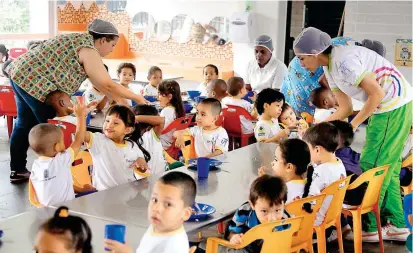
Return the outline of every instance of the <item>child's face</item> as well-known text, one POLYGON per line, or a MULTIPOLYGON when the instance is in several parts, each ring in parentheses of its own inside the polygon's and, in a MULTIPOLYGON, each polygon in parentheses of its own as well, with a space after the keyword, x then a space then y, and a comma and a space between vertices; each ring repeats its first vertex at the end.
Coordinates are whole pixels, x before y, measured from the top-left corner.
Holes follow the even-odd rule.
POLYGON ((295 113, 290 107, 283 112, 282 113, 279 118, 281 123, 287 126, 293 126, 297 125, 298 121, 295 113))
POLYGON ((335 98, 332 92, 328 90, 329 91, 326 91, 321 94, 320 93, 320 98, 319 104, 321 104, 323 110, 324 109, 330 109, 335 107, 337 103, 335 98))
POLYGON ((214 68, 210 67, 206 67, 204 70, 204 81, 206 84, 213 80, 219 79, 218 78, 218 77, 217 73, 216 73, 214 68))
POLYGON ((158 99, 160 103, 160 107, 163 108, 167 107, 169 105, 172 98, 172 94, 166 94, 168 95, 162 94, 159 93, 158 95, 158 99))
POLYGON ((258 198, 254 206, 250 200, 250 204, 252 208, 255 212, 260 223, 265 223, 280 220, 283 218, 284 208, 284 203, 278 205, 274 205, 270 206, 270 202, 267 199, 263 198, 258 198))
POLYGON ((148 208, 148 218, 153 228, 155 233, 164 233, 171 232, 180 228, 184 222, 184 221, 188 220, 191 214, 191 207, 185 205, 183 199, 183 192, 181 188, 175 186, 163 184, 163 183, 159 181, 155 183, 150 202, 148 208))
POLYGON ((277 119, 280 115, 282 111, 283 101, 277 101, 270 104, 266 103, 264 105, 264 113, 268 114, 271 117, 277 119))
POLYGON ((198 126, 203 127, 209 127, 214 126, 218 118, 218 116, 214 116, 211 109, 211 105, 199 103, 197 107, 196 121, 198 126))
POLYGON ((162 81, 162 72, 160 71, 156 71, 150 76, 149 80, 150 84, 154 87, 157 87, 162 81))
POLYGON ((273 162, 271 163, 273 172, 274 175, 282 178, 286 181, 289 180, 290 176, 289 175, 292 171, 292 166, 284 161, 280 147, 277 147, 275 153, 275 157, 273 162))
POLYGON ((40 253, 48 253, 52 252, 67 253, 73 253, 74 251, 66 248, 66 240, 65 235, 54 235, 46 232, 42 230, 40 230, 37 234, 35 240, 34 246, 35 252, 40 253))
POLYGON ((123 85, 128 85, 134 80, 134 76, 133 71, 131 68, 123 68, 120 73, 119 76, 120 83, 123 85))
POLYGON ((107 115, 104 122, 103 127, 104 135, 108 138, 116 142, 118 142, 123 141, 124 137, 129 134, 133 131, 133 127, 127 127, 123 121, 119 118, 117 114, 113 114, 111 115, 107 115))

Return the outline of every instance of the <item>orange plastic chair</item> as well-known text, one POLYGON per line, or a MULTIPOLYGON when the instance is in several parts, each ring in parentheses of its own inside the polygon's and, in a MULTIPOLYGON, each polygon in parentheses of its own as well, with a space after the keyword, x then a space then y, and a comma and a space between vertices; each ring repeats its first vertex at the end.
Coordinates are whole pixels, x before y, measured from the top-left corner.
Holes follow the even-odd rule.
POLYGON ((87 184, 92 185, 92 182, 91 177, 89 171, 89 167, 93 165, 92 157, 91 156, 89 152, 85 151, 80 151, 75 160, 73 164, 74 164, 71 168, 71 172, 73 181, 73 185, 78 187, 81 188, 85 185, 87 184))
POLYGON ((303 249, 311 253, 313 252, 312 238, 313 232, 313 226, 317 213, 321 207, 322 204, 325 197, 325 193, 321 195, 308 197, 302 199, 296 200, 286 205, 285 208, 290 215, 299 216, 303 217, 298 234, 294 235, 290 252, 297 252, 299 253, 301 249, 303 249), (312 208, 312 213, 309 213, 302 208, 305 203, 309 203, 313 205, 312 208))
POLYGON ((38 199, 33 185, 31 179, 29 179, 29 185, 28 189, 29 193, 29 201, 32 205, 41 208, 39 207, 43 207, 43 206, 39 201, 38 199))
POLYGON ((17 107, 16 103, 13 89, 9 86, 4 85, 0 85, 0 115, 2 116, 6 116, 7 118, 8 136, 10 137, 12 133, 13 127, 13 120, 17 115, 17 107))
MULTIPOLYGON (((239 106, 227 105, 229 107, 222 110, 223 120, 223 126, 227 132, 230 139, 234 143, 236 138, 241 138, 241 147, 247 146, 249 143, 249 139, 255 134, 253 133, 247 134, 243 134, 242 131, 240 116, 244 116, 248 120, 252 121, 257 119, 252 117, 248 111, 243 108, 239 106)), ((231 150, 235 148, 234 144, 231 148, 231 150)))
POLYGON ((291 246, 293 234, 297 232, 303 219, 302 217, 297 217, 293 218, 285 219, 277 221, 261 224, 251 229, 243 235, 242 239, 242 243, 237 245, 230 244, 229 241, 218 238, 212 237, 207 239, 206 253, 219 253, 219 245, 224 246, 228 248, 235 249, 240 249, 244 248, 253 242, 257 240, 263 240, 261 251, 261 253, 287 252, 291 252, 291 246), (274 231, 274 227, 286 225, 290 223, 289 227, 281 231, 274 231))
POLYGON ((72 137, 76 132, 76 126, 73 124, 66 122, 65 122, 58 120, 54 120, 50 119, 49 118, 48 123, 53 124, 57 126, 62 129, 64 136, 64 141, 66 149, 70 147, 73 141, 72 137))
POLYGON ((325 217, 324 221, 318 226, 313 228, 317 235, 317 243, 318 253, 326 253, 326 239, 325 230, 332 226, 336 226, 339 247, 340 253, 344 253, 342 236, 341 225, 341 211, 346 191, 349 185, 350 180, 351 176, 348 176, 331 184, 324 189, 321 193, 326 195, 326 199, 327 198, 332 195, 331 202, 325 217))
POLYGON ((368 181, 368 185, 361 204, 350 208, 343 208, 342 213, 347 216, 353 216, 354 248, 354 253, 362 253, 362 222, 361 215, 373 211, 375 214, 377 223, 380 242, 380 252, 384 253, 384 248, 381 231, 380 211, 379 204, 380 192, 384 178, 390 165, 386 165, 384 166, 378 167, 367 171, 362 174, 351 184, 349 186, 347 190, 351 190, 356 188, 368 181))
MULTIPOLYGON (((172 122, 163 130, 161 134, 166 134, 172 131, 176 131, 183 130, 189 128, 193 118, 193 115, 184 115, 186 116, 177 119, 172 122)), ((177 158, 179 149, 175 147, 175 144, 173 143, 170 148, 165 151, 169 154, 170 158, 171 157, 176 160, 177 158)))
POLYGON ((10 59, 14 59, 19 57, 21 55, 27 52, 27 49, 25 48, 11 48, 9 52, 10 59))
MULTIPOLYGON (((405 161, 403 161, 401 167, 407 167, 412 166, 412 159, 413 155, 411 155, 407 157, 405 161)), ((410 193, 412 192, 412 183, 411 181, 410 185, 406 186, 401 186, 401 187, 403 190, 404 196, 405 196, 410 193)))

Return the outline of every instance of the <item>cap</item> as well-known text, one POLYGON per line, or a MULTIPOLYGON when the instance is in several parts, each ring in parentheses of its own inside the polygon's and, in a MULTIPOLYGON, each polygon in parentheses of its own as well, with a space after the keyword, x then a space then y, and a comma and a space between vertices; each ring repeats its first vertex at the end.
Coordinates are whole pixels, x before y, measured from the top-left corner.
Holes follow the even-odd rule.
POLYGON ((267 48, 271 53, 274 50, 271 37, 270 37, 267 35, 262 35, 258 37, 254 40, 255 46, 261 46, 267 48))
POLYGON ((93 32, 99 34, 110 35, 114 35, 119 36, 119 34, 117 28, 111 23, 107 21, 100 19, 94 19, 88 26, 88 31, 93 32))
POLYGON ((325 50, 332 45, 331 38, 328 34, 316 28, 312 27, 306 28, 298 35, 293 44, 293 48, 296 55, 317 55, 321 53, 325 50))

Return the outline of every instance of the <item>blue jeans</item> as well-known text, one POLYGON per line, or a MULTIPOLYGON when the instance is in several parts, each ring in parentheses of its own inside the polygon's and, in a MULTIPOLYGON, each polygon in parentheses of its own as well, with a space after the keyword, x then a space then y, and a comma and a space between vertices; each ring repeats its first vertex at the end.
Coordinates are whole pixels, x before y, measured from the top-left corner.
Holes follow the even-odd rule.
POLYGON ((40 123, 47 123, 47 120, 54 118, 56 114, 52 107, 38 100, 30 95, 11 80, 9 80, 14 91, 17 107, 17 117, 10 140, 10 155, 11 159, 10 163, 11 171, 17 172, 17 174, 26 172, 27 156, 27 151, 29 147, 29 143, 28 138, 30 130, 36 125, 40 123))

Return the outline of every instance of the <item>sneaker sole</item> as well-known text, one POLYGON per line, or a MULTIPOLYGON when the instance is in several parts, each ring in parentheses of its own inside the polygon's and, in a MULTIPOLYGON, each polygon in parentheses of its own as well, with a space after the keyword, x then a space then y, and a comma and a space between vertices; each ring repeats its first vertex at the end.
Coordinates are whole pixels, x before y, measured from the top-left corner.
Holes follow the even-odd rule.
POLYGON ((406 239, 398 238, 383 238, 383 241, 393 241, 402 242, 406 242, 407 240, 407 236, 406 239))

